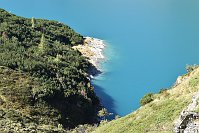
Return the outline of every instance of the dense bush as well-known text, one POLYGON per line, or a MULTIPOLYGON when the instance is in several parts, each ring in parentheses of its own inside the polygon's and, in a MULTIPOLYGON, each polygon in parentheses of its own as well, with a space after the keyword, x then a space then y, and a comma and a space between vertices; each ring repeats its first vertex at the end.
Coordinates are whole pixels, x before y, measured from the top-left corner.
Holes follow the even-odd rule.
POLYGON ((142 106, 146 104, 151 102, 152 100, 153 102, 153 94, 151 93, 149 93, 145 95, 140 101, 140 105, 142 106))
POLYGON ((19 109, 24 109, 24 105, 29 108, 29 114, 37 122, 42 124, 51 123, 59 123, 63 125, 63 127, 73 127, 79 124, 90 123, 94 122, 97 118, 97 113, 99 105, 99 101, 95 94, 88 78, 88 69, 91 65, 86 58, 81 55, 80 52, 73 50, 71 46, 83 43, 83 37, 67 26, 59 22, 40 19, 28 19, 16 16, 7 12, 0 8, 0 66, 5 66, 2 69, 2 79, 0 82, 0 86, 5 87, 0 93, 3 97, 9 97, 9 101, 4 104, 10 104, 9 102, 15 102, 19 109), (5 77, 13 81, 3 80, 5 77), (21 83, 24 82, 24 84, 18 85, 16 81, 21 83), (44 120, 40 120, 41 117, 44 120))
POLYGON ((3 35, 4 38, 15 38, 26 45, 30 45, 32 44, 39 43, 42 33, 46 34, 48 39, 52 41, 58 41, 66 45, 72 45, 81 44, 83 41, 83 37, 68 26, 56 21, 52 21, 41 19, 34 19, 34 21, 31 19, 22 18, 12 14, 7 13, 4 9, 0 9, 0 35, 3 35))

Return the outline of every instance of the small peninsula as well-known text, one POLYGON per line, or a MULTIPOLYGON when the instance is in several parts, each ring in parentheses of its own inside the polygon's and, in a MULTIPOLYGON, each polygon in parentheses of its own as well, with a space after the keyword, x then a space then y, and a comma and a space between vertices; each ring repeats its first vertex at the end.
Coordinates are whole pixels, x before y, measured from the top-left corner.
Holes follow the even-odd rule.
POLYGON ((105 58, 103 54, 105 48, 105 44, 103 40, 97 39, 98 38, 85 37, 84 39, 83 46, 82 44, 75 46, 72 47, 75 49, 76 49, 81 52, 83 56, 87 57, 89 62, 95 67, 91 68, 90 67, 90 71, 91 77, 92 77, 102 72, 103 71, 100 66, 100 61, 104 60, 105 58))

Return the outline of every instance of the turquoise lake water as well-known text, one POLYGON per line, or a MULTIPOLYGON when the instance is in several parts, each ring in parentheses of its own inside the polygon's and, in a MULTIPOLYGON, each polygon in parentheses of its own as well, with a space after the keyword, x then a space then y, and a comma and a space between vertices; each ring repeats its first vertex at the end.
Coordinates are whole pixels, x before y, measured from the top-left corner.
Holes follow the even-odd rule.
POLYGON ((69 25, 84 36, 92 36, 106 40, 108 47, 105 52, 108 59, 103 65, 105 73, 92 82, 94 83, 97 94, 101 99, 104 106, 108 108, 110 112, 116 113, 122 116, 131 112, 139 107, 139 100, 145 94, 149 92, 157 92, 162 88, 170 87, 175 81, 178 76, 185 73, 185 64, 195 64, 199 63, 199 0, 97 0, 24 0, 0 0, 0 7, 18 15, 28 17, 43 18, 57 20, 69 25))

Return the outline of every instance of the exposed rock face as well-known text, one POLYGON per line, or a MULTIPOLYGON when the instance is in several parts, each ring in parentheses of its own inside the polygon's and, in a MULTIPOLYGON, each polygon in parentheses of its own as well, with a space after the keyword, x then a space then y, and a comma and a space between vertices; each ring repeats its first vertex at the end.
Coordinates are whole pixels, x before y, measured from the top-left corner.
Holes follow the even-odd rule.
POLYGON ((96 38, 86 37, 85 38, 83 45, 73 46, 73 48, 79 50, 82 54, 83 56, 87 57, 90 63, 93 64, 93 67, 91 67, 89 72, 91 76, 91 79, 94 75, 95 76, 100 73, 101 73, 100 62, 101 60, 105 59, 104 54, 103 56, 103 51, 105 47, 104 41, 96 38))
POLYGON ((199 131, 199 123, 194 121, 190 123, 186 126, 188 127, 184 130, 184 133, 198 133, 199 131))
POLYGON ((181 76, 180 75, 177 79, 175 84, 177 85, 181 83, 183 81, 183 77, 181 76))
POLYGON ((199 132, 199 128, 199 123, 195 121, 199 119, 199 113, 194 112, 196 109, 198 105, 199 95, 199 90, 196 95, 192 97, 192 103, 189 104, 186 109, 182 111, 178 120, 176 123, 175 128, 175 132, 178 133, 193 133, 191 132, 195 133, 196 129, 198 130, 197 132, 199 132))

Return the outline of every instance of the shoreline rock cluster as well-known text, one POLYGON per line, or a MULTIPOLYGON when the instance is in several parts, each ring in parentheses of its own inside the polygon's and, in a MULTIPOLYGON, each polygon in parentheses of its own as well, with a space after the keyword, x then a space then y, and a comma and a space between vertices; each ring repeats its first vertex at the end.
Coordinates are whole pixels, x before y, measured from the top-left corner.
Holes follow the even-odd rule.
POLYGON ((89 72, 91 78, 93 78, 93 77, 98 75, 98 74, 102 73, 102 69, 100 65, 100 62, 105 59, 104 55, 103 54, 104 50, 106 45, 105 45, 104 41, 96 38, 89 37, 85 37, 84 40, 84 41, 83 45, 81 45, 73 46, 73 48, 81 52, 83 56, 87 57, 89 62, 93 65, 90 69, 89 72))

